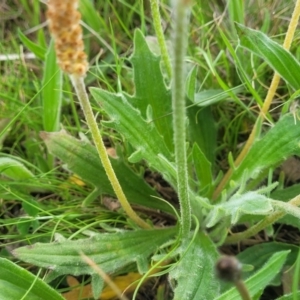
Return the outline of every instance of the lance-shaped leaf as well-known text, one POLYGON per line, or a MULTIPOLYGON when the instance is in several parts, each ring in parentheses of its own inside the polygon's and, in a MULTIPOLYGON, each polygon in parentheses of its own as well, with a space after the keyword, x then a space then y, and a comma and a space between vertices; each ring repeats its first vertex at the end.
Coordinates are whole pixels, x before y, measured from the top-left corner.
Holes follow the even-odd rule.
POLYGON ((1 292, 0 299, 24 299, 24 295, 27 295, 26 299, 35 300, 47 299, 48 300, 63 300, 64 298, 53 289, 40 279, 31 273, 6 259, 0 258, 0 288, 1 292))
MULTIPOLYGON (((252 246, 248 248, 242 252, 237 255, 237 257, 242 264, 249 265, 253 266, 253 271, 249 271, 244 275, 251 276, 275 253, 282 251, 291 250, 287 257, 286 261, 286 265, 291 266, 295 264, 299 250, 299 247, 295 245, 275 242, 269 242, 267 243, 263 243, 252 246)), ((274 282, 279 285, 281 280, 280 276, 276 276, 272 281, 273 283, 276 277, 277 282, 274 282)))
POLYGON ((124 136, 129 143, 136 149, 136 152, 129 158, 131 162, 136 162, 143 159, 152 167, 163 174, 166 172, 165 166, 159 158, 160 154, 172 162, 172 157, 162 137, 157 130, 153 122, 147 122, 142 116, 139 110, 135 109, 126 99, 122 94, 113 94, 98 88, 91 88, 90 90, 93 97, 104 109, 111 119, 110 123, 105 121, 105 125, 115 130, 124 136))
MULTIPOLYGON (((63 131, 50 133, 42 132, 41 136, 44 140, 50 153, 57 157, 67 164, 67 168, 82 178, 83 180, 92 184, 99 189, 102 194, 115 195, 102 165, 95 147, 85 141, 81 141, 69 135, 63 131)), ((168 212, 173 213, 172 209, 168 205, 161 201, 150 196, 159 196, 144 180, 136 174, 120 159, 110 159, 120 183, 129 201, 133 203, 168 212)))
POLYGON ((31 246, 20 247, 12 252, 15 256, 22 260, 35 265, 53 270, 57 276, 65 274, 79 275, 84 274, 93 274, 96 272, 93 268, 83 261, 80 253, 83 253, 95 262, 105 273, 114 273, 123 267, 135 262, 139 263, 148 259, 151 254, 159 248, 159 246, 173 238, 177 230, 176 228, 168 228, 164 229, 128 231, 113 233, 105 233, 99 234, 90 238, 71 241, 67 240, 61 242, 47 243, 38 243, 31 246))
POLYGON ((246 27, 240 24, 236 24, 236 28, 239 36, 240 41, 240 45, 248 49, 252 52, 261 57, 286 81, 296 90, 300 89, 300 64, 292 54, 277 43, 273 41, 263 33, 246 27))
POLYGON ((141 30, 136 30, 134 37, 134 52, 130 59, 133 66, 135 90, 135 94, 133 96, 125 95, 132 106, 140 111, 143 118, 147 118, 147 112, 148 106, 151 106, 152 114, 152 119, 158 131, 163 137, 166 144, 171 151, 173 148, 173 141, 172 118, 171 114, 172 109, 171 94, 170 90, 166 87, 160 67, 160 57, 153 54, 149 48, 141 30))
POLYGON ((187 249, 186 254, 185 251, 182 258, 174 269, 170 273, 171 280, 176 280, 176 287, 174 293, 174 300, 194 300, 215 299, 219 294, 220 285, 218 280, 214 277, 214 269, 216 261, 219 256, 216 247, 206 234, 202 232, 198 232, 193 240, 193 236, 185 240, 185 241, 181 248, 187 249))
MULTIPOLYGON (((253 297, 260 293, 272 280, 281 269, 285 262, 286 258, 290 251, 282 251, 274 254, 266 263, 263 267, 252 276, 248 279, 245 282, 251 297, 253 297)), ((237 288, 231 288, 230 290, 224 293, 215 300, 241 300, 240 295, 236 289, 237 288)))
MULTIPOLYGON (((236 184, 236 186, 240 185, 243 180, 247 180, 251 178, 255 179, 263 171, 268 168, 275 166, 290 156, 300 154, 300 128, 298 120, 296 124, 292 114, 286 114, 277 122, 275 126, 268 131, 265 135, 252 146, 247 155, 240 165, 235 169, 231 178, 236 184), (247 171, 248 176, 245 179, 245 171, 247 171)), ((228 190, 232 191, 233 189, 229 187, 228 190)))

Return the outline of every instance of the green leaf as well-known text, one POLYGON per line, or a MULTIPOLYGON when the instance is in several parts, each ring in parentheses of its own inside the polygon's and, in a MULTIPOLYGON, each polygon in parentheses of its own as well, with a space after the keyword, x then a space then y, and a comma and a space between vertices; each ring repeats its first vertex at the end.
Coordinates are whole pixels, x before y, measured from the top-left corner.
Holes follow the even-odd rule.
MULTIPOLYGON (((273 199, 280 200, 286 202, 292 199, 300 194, 300 184, 293 184, 295 185, 282 189, 278 189, 273 192, 272 192, 270 197, 273 199)), ((299 229, 300 229, 300 219, 295 217, 294 216, 289 214, 290 215, 286 215, 279 220, 275 221, 278 223, 289 225, 293 226, 299 229)))
POLYGON ((96 33, 100 34, 101 29, 103 24, 102 25, 101 19, 99 15, 99 13, 95 8, 93 1, 86 0, 82 0, 80 1, 79 2, 79 8, 82 15, 83 20, 87 23, 87 25, 93 29, 96 33))
POLYGON ((0 288, 1 292, 0 299, 3 300, 13 299, 36 300, 46 299, 49 300, 63 300, 64 298, 53 289, 40 279, 31 273, 24 269, 11 262, 6 259, 0 258, 0 288))
POLYGON ((191 237, 185 240, 182 248, 187 250, 175 268, 170 273, 170 280, 176 280, 176 287, 174 293, 174 300, 196 300, 215 299, 219 294, 220 284, 214 275, 214 270, 216 261, 219 256, 216 247, 206 234, 202 232, 198 232, 195 237, 191 237))
POLYGON ((177 231, 177 228, 169 228, 150 230, 126 231, 114 233, 102 233, 87 239, 73 240, 75 241, 66 240, 62 242, 48 243, 43 244, 39 243, 29 246, 19 248, 13 251, 13 254, 20 259, 27 262, 41 267, 48 268, 54 271, 56 276, 67 274, 77 275, 88 274, 93 274, 97 272, 82 260, 80 253, 83 253, 100 266, 103 271, 112 274, 128 264, 139 261, 143 258, 147 258, 164 243, 173 238, 177 231))
POLYGON ((18 31, 18 35, 20 39, 25 46, 26 47, 32 52, 39 58, 43 60, 45 59, 46 49, 45 49, 34 43, 29 39, 19 30, 18 31))
POLYGON ((277 43, 273 41, 263 33, 246 27, 240 24, 236 24, 236 28, 239 36, 241 46, 249 50, 262 58, 287 82, 296 90, 300 89, 300 64, 292 54, 277 43))
POLYGON ((207 217, 207 227, 212 227, 223 218, 230 216, 231 224, 236 224, 242 215, 267 215, 273 211, 271 199, 267 198, 267 197, 256 192, 247 192, 241 195, 242 194, 237 193, 231 197, 228 201, 220 204, 214 205, 207 217))
POLYGON ((277 300, 291 300, 300 299, 300 291, 296 292, 298 293, 293 293, 286 295, 285 295, 281 297, 275 299, 277 300))
POLYGON ((206 107, 220 102, 226 99, 230 98, 230 93, 236 94, 244 90, 243 84, 233 88, 228 91, 220 90, 222 89, 215 89, 205 90, 195 94, 193 102, 195 106, 196 105, 199 107, 206 107))
POLYGON ((56 56, 53 39, 46 55, 44 72, 43 81, 42 99, 43 107, 43 127, 45 131, 57 131, 59 128, 61 110, 62 92, 62 72, 56 62, 56 56))
POLYGON ((212 169, 215 162, 215 156, 217 144, 217 130, 216 121, 215 121, 210 107, 201 108, 201 109, 195 106, 188 108, 187 113, 189 121, 188 124, 188 134, 189 140, 192 144, 196 143, 199 147, 207 159, 212 165, 212 169))
POLYGON ((123 95, 119 94, 113 94, 97 88, 91 88, 90 90, 92 95, 97 102, 106 112, 110 116, 111 120, 110 122, 105 122, 104 124, 122 134, 131 145, 137 150, 139 158, 146 160, 149 165, 161 173, 166 175, 165 165, 161 161, 158 156, 161 155, 165 157, 168 161, 172 161, 172 156, 165 144, 163 139, 157 130, 153 122, 147 122, 141 115, 140 111, 136 109, 131 105, 129 103, 123 95))
POLYGON ((200 185, 201 195, 204 197, 210 197, 213 191, 212 189, 213 187, 213 178, 212 173, 211 164, 207 159, 197 144, 194 144, 192 152, 195 171, 197 175, 200 185))
POLYGON ((22 163, 16 159, 5 157, 1 157, 0 160, 0 174, 2 174, 11 179, 16 180, 24 180, 34 178, 34 176, 32 172, 28 170, 26 166, 22 163))
MULTIPOLYGON (((77 140, 63 131, 53 133, 41 133, 41 137, 43 138, 50 153, 59 158, 65 163, 67 164, 67 168, 79 176, 83 180, 90 183, 99 189, 101 194, 115 195, 102 165, 96 149, 89 142, 77 140)), ((167 212, 174 213, 169 205, 153 197, 153 196, 158 197, 158 195, 142 178, 137 175, 120 159, 111 159, 110 160, 126 196, 130 202, 145 206, 150 208, 159 209, 167 212)))
MULTIPOLYGON (((253 266, 253 271, 248 272, 244 275, 250 276, 254 274, 261 266, 265 264, 270 257, 277 252, 289 250, 292 251, 288 254, 285 265, 291 266, 294 265, 298 255, 299 247, 295 245, 275 242, 267 242, 269 243, 264 243, 252 246, 237 255, 237 257, 242 264, 249 265, 253 266)), ((271 282, 275 284, 280 284, 281 279, 279 273, 271 282)))
POLYGON ((133 107, 138 109, 141 113, 142 117, 146 119, 147 115, 148 106, 151 106, 152 113, 151 117, 158 131, 163 138, 169 150, 173 151, 173 141, 172 118, 171 111, 172 113, 171 90, 166 88, 160 67, 160 57, 153 54, 149 48, 141 30, 136 30, 134 37, 134 52, 130 59, 133 66, 134 75, 135 93, 133 96, 125 96, 133 107))
MULTIPOLYGON (((251 297, 253 297, 262 291, 272 280, 281 269, 284 264, 287 257, 290 251, 283 251, 275 253, 267 262, 262 268, 258 270, 255 274, 245 281, 247 287, 251 297)), ((240 300, 240 295, 236 289, 237 288, 232 288, 220 296, 215 299, 217 300, 240 300)))
POLYGON ((238 185, 242 184, 242 182, 251 178, 254 179, 258 177, 264 170, 277 165, 284 160, 289 157, 300 153, 300 145, 299 141, 300 132, 300 128, 299 124, 295 124, 294 117, 290 114, 286 114, 277 122, 275 126, 268 131, 260 140, 256 141, 249 151, 246 157, 234 171, 231 179, 236 184, 234 188, 227 188, 231 193, 236 187, 238 185), (247 178, 245 178, 245 171, 248 173, 247 178))

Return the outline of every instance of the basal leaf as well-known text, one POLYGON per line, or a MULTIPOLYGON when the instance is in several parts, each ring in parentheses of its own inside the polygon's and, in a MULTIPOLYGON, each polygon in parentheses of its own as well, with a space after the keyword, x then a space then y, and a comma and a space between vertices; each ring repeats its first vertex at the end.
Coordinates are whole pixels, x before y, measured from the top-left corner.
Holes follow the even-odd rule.
POLYGON ((214 277, 214 269, 216 261, 219 256, 216 247, 206 234, 200 231, 195 237, 190 246, 190 244, 193 237, 187 239, 181 247, 185 248, 189 247, 183 257, 176 266, 170 273, 171 280, 176 280, 176 287, 174 293, 174 300, 198 300, 215 299, 219 294, 220 285, 218 280, 214 277))
POLYGON ((130 59, 133 66, 134 75, 135 93, 133 96, 125 96, 133 107, 138 109, 141 113, 142 117, 146 119, 146 113, 149 105, 151 106, 152 114, 152 119, 158 131, 162 136, 168 148, 172 151, 173 147, 173 141, 172 118, 170 114, 172 110, 171 101, 171 91, 166 87, 160 66, 160 57, 153 54, 149 48, 144 36, 140 30, 136 30, 134 37, 134 52, 130 59))
POLYGON ((105 273, 113 273, 125 266, 131 263, 136 262, 143 257, 148 258, 152 253, 158 249, 160 245, 173 238, 177 230, 176 228, 167 228, 163 229, 128 231, 113 233, 102 233, 87 239, 73 240, 75 241, 66 240, 62 242, 46 243, 45 244, 39 243, 29 246, 18 248, 12 252, 15 256, 22 260, 35 265, 53 270, 57 276, 65 274, 79 275, 84 274, 92 274, 96 271, 82 260, 80 253, 83 253, 95 262, 105 273))
POLYGON ((239 36, 241 46, 248 49, 257 55, 261 57, 286 81, 296 90, 300 89, 300 63, 296 59, 290 52, 286 50, 280 45, 272 40, 263 33, 246 27, 240 24, 236 24, 236 28, 239 36))
MULTIPOLYGON (((285 262, 286 258, 290 251, 282 251, 276 253, 266 262, 264 266, 259 269, 255 274, 245 281, 245 283, 249 291, 251 297, 253 297, 262 291, 272 280, 281 269, 285 262)), ((218 300, 240 300, 240 295, 235 288, 231 288, 231 289, 215 299, 218 300)))
MULTIPOLYGON (((68 169, 75 173, 85 181, 90 183, 99 189, 102 194, 115 195, 102 165, 96 149, 89 142, 77 140, 65 132, 61 131, 59 132, 47 133, 43 132, 41 135, 45 142, 51 154, 57 157, 67 164, 68 169)), ((153 197, 158 195, 141 177, 136 174, 120 159, 111 159, 110 160, 126 196, 130 202, 156 209, 160 209, 168 212, 173 213, 170 207, 163 202, 153 197)))
POLYGON ((12 262, 6 259, 0 258, 0 288, 1 292, 0 297, 1 300, 15 299, 38 300, 44 299, 51 300, 63 300, 64 298, 53 289, 40 279, 31 273, 24 269, 18 266, 12 262))
POLYGON ((157 155, 162 155, 170 161, 172 161, 172 156, 165 144, 163 139, 157 130, 153 122, 147 122, 142 116, 139 110, 135 109, 126 99, 123 95, 119 94, 118 95, 110 93, 101 89, 95 88, 91 88, 90 90, 93 97, 104 109, 111 119, 111 121, 104 124, 116 130, 125 137, 128 142, 138 151, 139 157, 144 159, 152 167, 161 173, 164 174, 166 170, 164 166, 157 155))
MULTIPOLYGON (((275 242, 269 242, 267 243, 263 243, 256 245, 250 247, 238 254, 237 257, 241 263, 253 266, 253 271, 248 272, 244 275, 252 276, 261 266, 265 264, 270 257, 277 252, 289 250, 292 251, 288 255, 286 261, 286 265, 293 266, 297 258, 299 247, 295 245, 275 242)), ((281 278, 277 278, 277 283, 279 284, 281 278)))
MULTIPOLYGON (((254 179, 265 169, 275 166, 287 158, 300 153, 300 128, 299 123, 295 123, 294 117, 290 114, 286 114, 259 140, 255 142, 244 159, 239 166, 235 169, 231 178, 239 186, 244 179, 245 171, 249 174, 246 180, 251 178, 254 179)), ((228 188, 229 192, 233 190, 232 188, 228 188)))

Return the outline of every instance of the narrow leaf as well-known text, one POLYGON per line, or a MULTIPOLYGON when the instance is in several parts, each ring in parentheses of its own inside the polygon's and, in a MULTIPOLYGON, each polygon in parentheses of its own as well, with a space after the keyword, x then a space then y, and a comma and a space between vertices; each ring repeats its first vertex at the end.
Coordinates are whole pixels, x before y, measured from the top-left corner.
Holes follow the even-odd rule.
POLYGON ((213 178, 212 174, 211 163, 209 162, 204 154, 198 146, 197 144, 194 144, 192 152, 194 165, 197 176, 200 183, 200 188, 202 192, 205 187, 205 191, 200 194, 204 197, 210 197, 212 192, 213 178))
MULTIPOLYGON (((286 258, 290 251, 282 251, 274 254, 261 269, 248 279, 245 282, 248 289, 251 297, 253 297, 265 288, 271 281, 281 269, 285 262, 286 258)), ((240 295, 235 288, 231 288, 230 290, 224 293, 215 300, 240 300, 240 295)))
POLYGON ((39 300, 43 299, 52 300, 63 300, 64 298, 53 289, 40 279, 35 276, 31 273, 6 259, 0 258, 0 287, 1 293, 0 298, 1 300, 16 299, 22 299, 39 300), (22 298, 25 296, 26 294, 26 298, 22 298))
POLYGON ((300 64, 292 54, 277 43, 273 41, 263 33, 246 27, 240 24, 236 24, 236 28, 239 36, 241 46, 249 50, 262 58, 286 81, 296 90, 300 89, 300 64))
MULTIPOLYGON (((244 160, 241 163, 235 170, 231 178, 237 185, 241 184, 243 180, 254 179, 266 169, 275 166, 290 156, 300 154, 300 148, 299 140, 300 132, 300 128, 299 124, 295 124, 294 118, 292 114, 286 114, 277 122, 275 126, 268 131, 265 135, 252 146, 244 160), (244 177, 246 169, 247 170, 248 178, 244 177)), ((235 188, 229 188, 229 191, 233 191, 235 188)))
MULTIPOLYGON (((237 255, 237 257, 242 264, 250 265, 253 267, 253 271, 249 271, 244 275, 251 276, 265 264, 270 257, 277 252, 283 251, 290 250, 290 252, 287 257, 286 261, 286 265, 293 266, 297 258, 299 247, 295 245, 275 242, 267 242, 269 243, 264 243, 252 246, 248 248, 242 252, 237 255)), ((275 283, 280 284, 280 279, 282 279, 278 276, 279 277, 272 280, 273 282, 276 279, 275 283)))
POLYGON ((42 98, 43 102, 43 124, 44 130, 51 132, 59 130, 60 115, 61 111, 62 89, 62 72, 56 62, 56 55, 53 40, 49 47, 49 49, 46 55, 43 82, 42 98))
POLYGON ((34 43, 29 39, 19 30, 18 31, 18 35, 20 39, 25 46, 27 48, 39 58, 43 60, 45 59, 46 51, 44 48, 34 43))

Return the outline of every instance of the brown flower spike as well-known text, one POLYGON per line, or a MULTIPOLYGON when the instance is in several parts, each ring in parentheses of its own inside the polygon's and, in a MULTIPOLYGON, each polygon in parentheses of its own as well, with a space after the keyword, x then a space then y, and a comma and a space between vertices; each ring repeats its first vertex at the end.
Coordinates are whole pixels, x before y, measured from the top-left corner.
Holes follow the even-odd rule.
POLYGON ((86 74, 88 67, 87 56, 84 51, 84 46, 82 38, 82 30, 80 24, 81 15, 78 11, 78 0, 48 0, 48 6, 47 17, 49 21, 49 28, 55 42, 55 47, 59 65, 63 71, 71 75, 83 76, 86 74))

